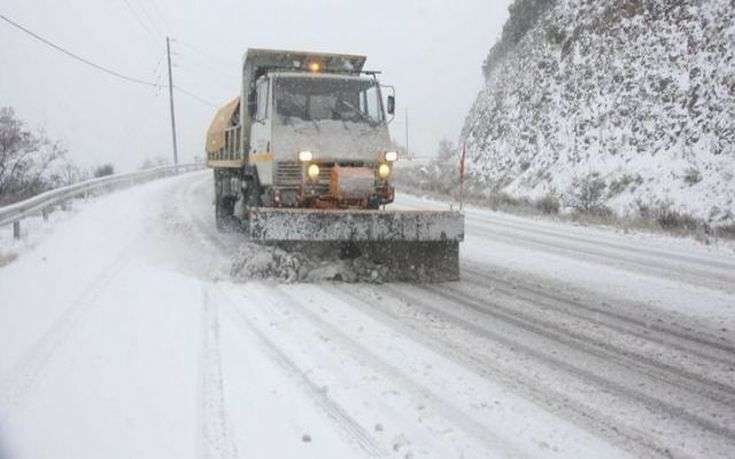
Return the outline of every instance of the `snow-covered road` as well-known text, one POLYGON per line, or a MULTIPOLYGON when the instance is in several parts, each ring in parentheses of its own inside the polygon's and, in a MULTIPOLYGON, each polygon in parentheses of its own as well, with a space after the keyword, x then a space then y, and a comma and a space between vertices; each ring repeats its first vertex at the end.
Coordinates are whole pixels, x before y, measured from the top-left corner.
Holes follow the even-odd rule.
MULTIPOLYGON (((0 268, 0 457, 38 458, 221 457, 594 457, 665 456, 732 457, 735 453, 735 255, 727 248, 706 248, 692 241, 624 234, 467 209, 467 239, 462 248, 463 281, 440 285, 385 285, 233 283, 228 274, 239 236, 215 232, 212 220, 210 173, 196 173, 151 183, 96 199, 62 222, 13 262, 0 268)), ((422 208, 439 204, 402 195, 400 206, 422 208)))

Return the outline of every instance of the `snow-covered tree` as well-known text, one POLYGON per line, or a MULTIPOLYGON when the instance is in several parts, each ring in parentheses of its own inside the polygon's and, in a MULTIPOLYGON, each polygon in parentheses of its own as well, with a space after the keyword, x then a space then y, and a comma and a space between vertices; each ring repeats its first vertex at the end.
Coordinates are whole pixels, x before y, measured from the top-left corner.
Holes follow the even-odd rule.
POLYGON ((9 107, 0 107, 0 204, 5 204, 26 198, 50 188, 54 186, 54 167, 60 163, 66 152, 64 148, 57 142, 53 142, 41 131, 33 131, 27 128, 24 122, 17 117, 14 110, 9 107))

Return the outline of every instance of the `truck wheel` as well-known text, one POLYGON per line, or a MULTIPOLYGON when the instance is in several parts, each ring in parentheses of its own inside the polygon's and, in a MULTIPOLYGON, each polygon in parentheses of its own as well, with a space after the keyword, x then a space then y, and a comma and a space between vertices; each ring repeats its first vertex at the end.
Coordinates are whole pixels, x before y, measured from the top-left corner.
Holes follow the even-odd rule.
POLYGON ((228 185, 229 175, 224 173, 220 173, 215 176, 215 214, 216 226, 219 231, 227 231, 233 229, 234 213, 234 208, 236 200, 225 187, 228 185))
POLYGON ((221 199, 217 199, 215 206, 215 214, 216 226, 219 231, 225 231, 227 224, 228 216, 224 207, 224 205, 221 201, 221 199))
POLYGON ((377 210, 380 208, 381 202, 379 198, 375 197, 371 198, 369 198, 367 204, 367 208, 371 210, 377 210))
POLYGON ((249 232, 249 210, 261 207, 260 196, 260 188, 257 183, 257 181, 252 178, 245 178, 246 185, 243 190, 243 197, 242 195, 244 211, 242 222, 242 226, 246 233, 249 232))
POLYGON ((230 231, 236 228, 237 224, 234 214, 234 210, 236 199, 230 196, 227 196, 217 200, 215 212, 216 216, 216 226, 219 231, 230 231))

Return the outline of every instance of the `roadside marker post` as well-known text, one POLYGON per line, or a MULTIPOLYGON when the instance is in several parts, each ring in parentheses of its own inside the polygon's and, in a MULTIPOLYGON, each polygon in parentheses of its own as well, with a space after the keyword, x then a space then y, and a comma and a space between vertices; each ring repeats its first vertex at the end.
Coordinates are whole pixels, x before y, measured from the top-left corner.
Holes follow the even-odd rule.
POLYGON ((460 161, 459 170, 460 174, 460 180, 459 207, 460 213, 463 209, 463 202, 464 178, 465 166, 466 148, 466 144, 463 144, 463 147, 460 161))

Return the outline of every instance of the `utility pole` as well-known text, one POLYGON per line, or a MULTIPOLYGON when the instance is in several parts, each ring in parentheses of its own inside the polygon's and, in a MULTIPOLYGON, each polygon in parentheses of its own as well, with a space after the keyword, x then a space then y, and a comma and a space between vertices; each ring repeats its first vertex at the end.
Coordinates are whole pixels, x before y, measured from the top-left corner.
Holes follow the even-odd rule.
POLYGON ((409 131, 408 114, 408 110, 406 107, 405 112, 405 141, 406 155, 410 157, 409 142, 409 131))
POLYGON ((175 114, 173 90, 174 90, 173 84, 171 59, 170 38, 166 37, 167 56, 168 64, 169 93, 170 99, 170 110, 172 131, 173 147, 173 153, 174 165, 178 165, 177 137, 176 132, 176 127, 175 114))

